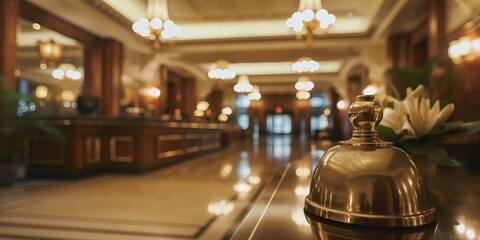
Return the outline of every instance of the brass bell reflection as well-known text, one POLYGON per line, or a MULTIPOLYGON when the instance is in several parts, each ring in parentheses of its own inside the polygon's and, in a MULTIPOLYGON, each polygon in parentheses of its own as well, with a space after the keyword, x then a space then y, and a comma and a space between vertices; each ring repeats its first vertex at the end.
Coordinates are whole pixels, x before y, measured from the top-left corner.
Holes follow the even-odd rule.
POLYGON ((406 153, 389 142, 379 139, 376 129, 382 118, 383 112, 379 104, 374 101, 374 95, 362 95, 357 97, 355 102, 350 106, 349 117, 354 129, 352 138, 346 141, 341 141, 338 146, 331 147, 321 159, 315 170, 310 187, 310 192, 305 201, 305 210, 309 213, 319 217, 343 223, 367 226, 382 227, 411 227, 424 225, 435 222, 435 209, 430 203, 426 186, 417 168, 406 153))

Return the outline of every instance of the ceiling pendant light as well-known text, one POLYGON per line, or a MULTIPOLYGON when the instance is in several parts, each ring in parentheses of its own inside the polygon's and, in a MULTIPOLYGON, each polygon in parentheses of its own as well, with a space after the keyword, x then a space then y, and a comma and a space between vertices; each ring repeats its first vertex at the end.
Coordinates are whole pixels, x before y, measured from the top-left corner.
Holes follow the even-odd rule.
POLYGON ((297 99, 302 100, 308 100, 310 97, 311 96, 309 92, 307 91, 299 90, 301 91, 297 91, 296 95, 297 99))
POLYGON ((236 74, 235 71, 232 70, 228 68, 228 63, 227 61, 222 59, 223 60, 218 60, 211 70, 208 73, 208 77, 212 79, 219 79, 226 80, 235 78, 236 74))
POLYGON ((237 84, 234 85, 234 91, 238 93, 248 93, 252 91, 253 91, 253 87, 250 83, 249 81, 249 77, 246 75, 243 75, 239 76, 237 84))
POLYGON ((55 67, 56 65, 56 61, 60 59, 62 55, 63 49, 63 45, 57 43, 53 40, 49 40, 51 41, 38 41, 37 44, 37 49, 39 54, 40 62, 40 68, 43 69, 47 69, 47 67, 55 67))
POLYGON ((308 57, 303 57, 299 59, 294 63, 292 65, 292 70, 299 73, 309 73, 317 71, 320 67, 319 63, 315 61, 308 57))
POLYGON ((305 38, 308 46, 310 46, 313 42, 313 38, 317 35, 325 35, 328 29, 331 24, 335 23, 336 19, 335 15, 331 14, 327 10, 323 8, 321 0, 300 0, 298 11, 292 14, 292 15, 286 22, 287 27, 291 27, 299 39, 305 38))
POLYGON ((151 43, 153 48, 156 50, 160 49, 163 43, 173 41, 175 37, 177 37, 180 35, 181 31, 180 27, 171 20, 169 18, 167 3, 167 0, 148 0, 147 5, 147 17, 141 18, 132 25, 133 31, 143 39, 151 43))
POLYGON ((256 84, 255 86, 254 84, 253 89, 248 95, 249 100, 253 101, 257 101, 261 99, 261 94, 259 90, 259 88, 256 84))
POLYGON ((52 72, 52 76, 56 79, 63 80, 63 79, 72 80, 80 80, 82 76, 81 72, 73 65, 68 63, 63 63, 59 65, 57 69, 52 72))
POLYGON ((296 81, 295 88, 299 91, 310 91, 314 88, 314 84, 308 77, 304 76, 300 76, 297 82, 296 81))

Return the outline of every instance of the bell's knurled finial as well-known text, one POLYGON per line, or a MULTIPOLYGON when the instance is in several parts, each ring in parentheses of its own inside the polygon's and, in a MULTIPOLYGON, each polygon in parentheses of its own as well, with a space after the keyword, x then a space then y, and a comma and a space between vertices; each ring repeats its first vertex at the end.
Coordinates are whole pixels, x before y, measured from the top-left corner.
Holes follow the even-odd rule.
POLYGON ((368 132, 376 132, 376 128, 382 119, 383 115, 383 111, 381 107, 378 103, 374 101, 374 95, 360 95, 356 97, 356 102, 352 103, 349 109, 349 115, 350 121, 354 127, 355 131, 368 132))
POLYGON ((378 133, 376 129, 382 119, 383 115, 383 110, 381 106, 375 101, 375 97, 372 95, 360 95, 356 97, 356 101, 351 104, 348 115, 351 122, 354 128, 353 134, 351 139, 346 141, 341 141, 338 145, 345 146, 363 146, 386 147, 391 147, 394 145, 390 142, 383 141, 378 138, 378 133))

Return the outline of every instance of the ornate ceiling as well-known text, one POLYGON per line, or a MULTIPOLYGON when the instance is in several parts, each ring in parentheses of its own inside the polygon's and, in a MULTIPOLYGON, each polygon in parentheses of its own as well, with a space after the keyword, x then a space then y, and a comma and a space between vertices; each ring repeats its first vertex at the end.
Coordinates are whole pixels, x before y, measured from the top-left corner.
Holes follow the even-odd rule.
POLYGON ((294 84, 299 77, 290 68, 291 64, 300 57, 309 56, 320 63, 320 70, 310 76, 316 85, 315 90, 321 90, 327 87, 334 86, 341 89, 347 73, 359 64, 370 65, 370 78, 379 78, 383 73, 385 54, 385 38, 391 32, 411 30, 425 16, 419 11, 413 11, 424 7, 426 1, 390 0, 323 0, 323 7, 337 16, 337 22, 333 25, 329 34, 315 39, 311 47, 307 47, 304 41, 298 41, 285 25, 285 21, 298 7, 298 1, 284 0, 169 0, 169 14, 171 19, 182 28, 182 34, 176 42, 161 49, 156 53, 145 43, 136 38, 130 25, 139 18, 145 15, 146 0, 29 0, 33 3, 99 36, 113 38, 122 41, 127 49, 126 70, 134 78, 143 78, 141 73, 133 73, 133 71, 141 71, 143 66, 132 66, 138 63, 138 56, 169 65, 198 79, 206 89, 217 87, 231 88, 237 80, 211 80, 206 76, 210 66, 220 59, 226 59, 238 74, 249 74, 252 84, 259 84, 261 93, 276 93, 295 92, 294 84))

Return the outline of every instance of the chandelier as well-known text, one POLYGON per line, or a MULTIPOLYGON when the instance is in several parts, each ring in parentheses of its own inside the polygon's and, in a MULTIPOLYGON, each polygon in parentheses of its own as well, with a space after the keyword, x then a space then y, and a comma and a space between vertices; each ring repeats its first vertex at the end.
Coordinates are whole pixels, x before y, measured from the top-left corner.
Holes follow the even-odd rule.
POLYGON ((148 0, 147 7, 147 17, 140 18, 139 20, 132 24, 132 28, 134 32, 145 40, 151 43, 155 50, 159 50, 162 44, 166 42, 173 41, 174 38, 179 36, 181 32, 180 27, 171 20, 169 18, 167 3, 167 0, 148 0))
POLYGON ((308 57, 303 57, 299 59, 294 63, 292 65, 292 70, 299 73, 308 73, 313 72, 318 70, 320 66, 318 62, 315 61, 308 57))
POLYGON ((56 61, 60 59, 63 51, 63 45, 59 44, 52 40, 48 41, 39 41, 38 40, 37 45, 40 61, 40 68, 43 69, 47 69, 47 67, 52 67, 56 66, 56 61))
POLYGON ((453 41, 449 43, 448 54, 452 60, 454 64, 459 64, 465 61, 467 62, 471 62, 480 57, 480 37, 472 40, 466 36, 461 38, 453 41))
POLYGON ((80 71, 78 71, 76 67, 74 65, 66 63, 63 63, 59 65, 57 69, 52 72, 52 76, 57 79, 61 80, 65 79, 72 80, 77 80, 81 79, 82 75, 80 71))
POLYGON ((298 80, 295 84, 295 89, 299 91, 307 91, 307 92, 313 89, 314 88, 314 84, 308 77, 304 76, 300 76, 298 80))
POLYGON ((261 94, 259 90, 259 88, 256 84, 255 86, 254 84, 253 89, 248 95, 249 100, 253 101, 257 101, 261 99, 261 94))
POLYGON ((327 10, 323 8, 321 0, 300 0, 298 11, 292 14, 292 15, 286 22, 287 27, 292 28, 296 35, 298 39, 301 39, 304 34, 307 44, 307 45, 311 45, 313 41, 314 36, 318 34, 326 34, 328 29, 331 24, 335 23, 336 19, 335 15, 331 14, 327 10))
POLYGON ((297 99, 302 100, 308 100, 310 97, 311 96, 309 92, 308 91, 300 90, 298 91, 297 91, 296 95, 297 99))
POLYGON ((224 80, 231 79, 235 78, 236 75, 235 71, 232 70, 227 67, 228 66, 228 62, 225 60, 218 60, 215 65, 208 73, 208 77, 212 79, 220 79, 224 80))
POLYGON ((253 91, 253 87, 250 83, 249 81, 249 77, 246 75, 240 75, 237 84, 234 85, 234 91, 238 93, 248 93, 252 91, 253 91))

